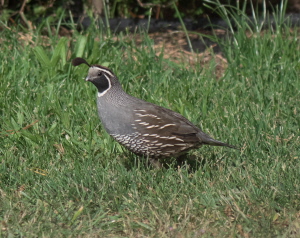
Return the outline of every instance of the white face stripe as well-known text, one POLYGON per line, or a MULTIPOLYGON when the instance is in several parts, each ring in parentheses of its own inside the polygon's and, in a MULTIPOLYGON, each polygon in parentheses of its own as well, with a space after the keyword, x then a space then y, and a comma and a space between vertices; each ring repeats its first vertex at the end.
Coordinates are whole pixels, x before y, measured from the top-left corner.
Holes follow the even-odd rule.
MULTIPOLYGON (((99 98, 106 94, 107 91, 110 90, 111 86, 111 82, 109 78, 105 73, 107 72, 103 70, 105 72, 104 75, 108 81, 109 85, 109 87, 104 91, 102 93, 98 92, 98 96, 99 98)), ((110 74, 111 76, 111 73, 110 74)))
POLYGON ((110 71, 101 67, 96 66, 92 66, 93 68, 97 68, 104 72, 105 73, 111 76, 112 78, 114 76, 110 71))

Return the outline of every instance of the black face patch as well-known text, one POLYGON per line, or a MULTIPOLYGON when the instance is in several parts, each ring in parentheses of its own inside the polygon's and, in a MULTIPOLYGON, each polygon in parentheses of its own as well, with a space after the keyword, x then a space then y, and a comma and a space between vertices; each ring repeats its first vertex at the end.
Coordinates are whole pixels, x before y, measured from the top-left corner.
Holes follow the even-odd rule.
POLYGON ((107 75, 106 77, 104 72, 99 72, 98 77, 90 81, 97 87, 99 93, 102 93, 108 89, 109 89, 110 85, 110 83, 108 79, 108 77, 107 75))

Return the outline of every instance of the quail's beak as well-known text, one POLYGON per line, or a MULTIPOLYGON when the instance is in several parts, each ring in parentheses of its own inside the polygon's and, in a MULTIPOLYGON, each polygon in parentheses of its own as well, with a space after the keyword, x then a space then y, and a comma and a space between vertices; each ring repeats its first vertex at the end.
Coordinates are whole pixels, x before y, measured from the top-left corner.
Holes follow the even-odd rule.
POLYGON ((89 76, 88 76, 84 79, 87 81, 91 81, 89 76))

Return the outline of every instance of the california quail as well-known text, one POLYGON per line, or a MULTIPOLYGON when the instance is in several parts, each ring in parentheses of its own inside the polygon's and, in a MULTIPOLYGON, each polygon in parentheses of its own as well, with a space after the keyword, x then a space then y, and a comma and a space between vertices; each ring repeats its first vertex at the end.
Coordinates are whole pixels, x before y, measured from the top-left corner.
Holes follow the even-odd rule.
POLYGON ((224 146, 231 148, 235 148, 234 146, 215 140, 206 134, 181 115, 173 111, 131 96, 124 92, 120 83, 117 78, 110 69, 100 65, 89 65, 83 58, 76 58, 71 62, 75 67, 83 63, 89 66, 88 75, 85 80, 92 82, 98 89, 97 101, 98 113, 104 127, 109 134, 118 142, 129 150, 136 154, 150 158, 154 162, 157 158, 172 157, 176 157, 192 149, 197 148, 203 145, 224 146))

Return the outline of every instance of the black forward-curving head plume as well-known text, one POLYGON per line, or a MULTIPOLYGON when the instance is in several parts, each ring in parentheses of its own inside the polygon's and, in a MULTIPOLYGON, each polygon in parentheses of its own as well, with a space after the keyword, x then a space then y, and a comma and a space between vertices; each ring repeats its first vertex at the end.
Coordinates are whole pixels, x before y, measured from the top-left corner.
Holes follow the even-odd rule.
POLYGON ((72 60, 72 62, 73 66, 77 66, 84 63, 85 64, 89 66, 90 68, 91 66, 91 65, 87 63, 85 59, 78 57, 72 60))

